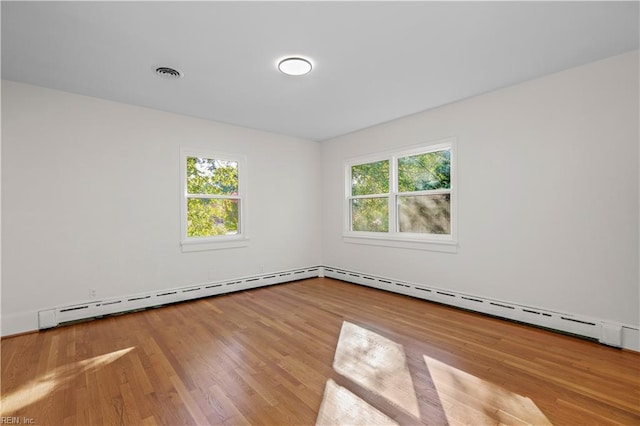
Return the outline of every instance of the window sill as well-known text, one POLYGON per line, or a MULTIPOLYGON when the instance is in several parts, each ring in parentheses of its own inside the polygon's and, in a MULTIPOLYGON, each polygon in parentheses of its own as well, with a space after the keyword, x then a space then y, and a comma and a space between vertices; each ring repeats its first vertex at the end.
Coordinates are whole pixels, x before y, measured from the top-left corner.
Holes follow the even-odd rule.
POLYGON ((368 235, 363 235, 343 234, 343 241, 346 243, 388 247, 430 251, 449 253, 457 253, 458 249, 457 241, 449 240, 432 240, 420 239, 398 238, 368 235))
POLYGON ((192 252, 203 251, 238 248, 249 246, 249 238, 235 238, 233 239, 225 239, 217 241, 213 240, 197 241, 182 241, 181 246, 182 252, 192 252))

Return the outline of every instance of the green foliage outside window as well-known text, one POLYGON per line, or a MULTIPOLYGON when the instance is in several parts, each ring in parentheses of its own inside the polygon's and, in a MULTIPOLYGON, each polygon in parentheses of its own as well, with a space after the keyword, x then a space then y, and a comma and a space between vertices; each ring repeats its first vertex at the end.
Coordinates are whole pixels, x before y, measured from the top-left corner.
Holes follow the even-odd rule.
POLYGON ((351 207, 352 221, 352 231, 380 232, 388 232, 388 197, 381 197, 379 198, 365 198, 353 199, 351 207))
POLYGON ((187 157, 187 193, 189 194, 233 195, 238 193, 238 163, 231 161, 222 161, 213 159, 194 157, 187 157))
POLYGON ((238 234, 239 208, 239 200, 231 197, 238 196, 238 162, 226 161, 196 157, 187 157, 187 193, 194 195, 210 195, 219 196, 223 198, 203 198, 187 197, 187 237, 208 237, 222 235, 238 234))
POLYGON ((206 237, 222 235, 230 235, 238 233, 238 200, 220 199, 207 199, 189 198, 187 201, 187 237, 206 237))
POLYGON ((357 165, 352 166, 351 170, 352 190, 352 195, 384 194, 389 192, 389 160, 375 162, 357 165))
MULTIPOLYGON (((451 230, 450 194, 433 195, 403 196, 399 198, 398 218, 399 232, 438 234, 449 234, 451 230)), ((450 149, 398 158, 398 192, 410 192, 446 189, 450 189, 450 149)))
MULTIPOLYGON (((366 197, 351 200, 352 231, 380 232, 387 232, 389 219, 388 204, 388 197, 366 197)), ((389 190, 389 160, 385 160, 376 162, 354 165, 351 169, 351 191, 353 196, 358 196, 376 194, 388 194, 389 190)))
POLYGON ((389 232, 389 196, 397 200, 397 224, 393 224, 398 232, 429 234, 451 234, 451 197, 449 191, 451 187, 451 149, 441 150, 397 158, 397 169, 395 173, 397 180, 397 189, 390 190, 390 160, 385 160, 351 166, 351 196, 350 205, 351 230, 369 232, 389 232))
POLYGON ((450 150, 445 150, 398 158, 398 188, 399 192, 407 192, 450 188, 450 150))

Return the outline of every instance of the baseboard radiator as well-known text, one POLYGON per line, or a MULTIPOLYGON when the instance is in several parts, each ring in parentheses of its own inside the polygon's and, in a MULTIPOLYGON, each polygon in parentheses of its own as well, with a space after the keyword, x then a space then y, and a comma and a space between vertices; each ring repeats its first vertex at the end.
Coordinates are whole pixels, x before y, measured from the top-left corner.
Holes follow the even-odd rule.
POLYGON ((322 270, 324 276, 340 280, 406 295, 430 301, 528 324, 558 331, 594 340, 606 345, 628 349, 640 352, 640 331, 637 326, 623 324, 577 315, 557 312, 464 294, 414 283, 406 282, 359 272, 325 266, 322 270))
POLYGON ((38 326, 40 330, 54 327, 68 323, 154 307, 244 290, 320 276, 320 267, 314 267, 284 271, 229 280, 205 283, 191 286, 133 295, 78 304, 40 311, 38 313, 38 326))
POLYGON ((402 281, 344 269, 326 266, 317 266, 252 276, 224 281, 210 282, 196 285, 72 305, 39 311, 38 316, 38 328, 42 330, 78 321, 138 310, 271 285, 317 277, 326 277, 414 297, 451 306, 554 330, 594 340, 606 345, 628 349, 640 352, 640 329, 636 326, 623 324, 572 314, 557 312, 464 294, 420 284, 402 281))

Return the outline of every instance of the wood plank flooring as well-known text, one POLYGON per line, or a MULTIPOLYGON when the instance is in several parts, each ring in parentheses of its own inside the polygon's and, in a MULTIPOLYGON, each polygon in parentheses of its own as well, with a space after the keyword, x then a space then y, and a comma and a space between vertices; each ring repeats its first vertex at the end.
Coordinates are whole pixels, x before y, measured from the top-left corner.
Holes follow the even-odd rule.
POLYGON ((318 278, 209 298, 1 339, 1 415, 29 420, 38 425, 270 425, 355 424, 541 424, 574 425, 640 424, 640 355, 583 340, 335 280, 318 278))

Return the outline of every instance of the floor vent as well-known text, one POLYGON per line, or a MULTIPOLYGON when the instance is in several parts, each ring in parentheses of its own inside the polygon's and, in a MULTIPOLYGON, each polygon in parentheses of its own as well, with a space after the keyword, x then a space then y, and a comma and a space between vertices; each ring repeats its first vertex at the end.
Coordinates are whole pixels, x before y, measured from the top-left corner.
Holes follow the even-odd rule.
POLYGON ((80 310, 84 309, 88 309, 88 305, 84 305, 86 306, 78 306, 62 309, 61 308, 61 312, 67 312, 80 310))
POLYGON ((559 317, 563 320, 570 321, 574 322, 588 325, 595 326, 596 324, 592 322, 580 320, 572 318, 568 318, 563 316, 559 317))
POLYGON ((496 306, 509 309, 515 309, 515 307, 499 303, 491 302, 490 301, 490 305, 496 306))

